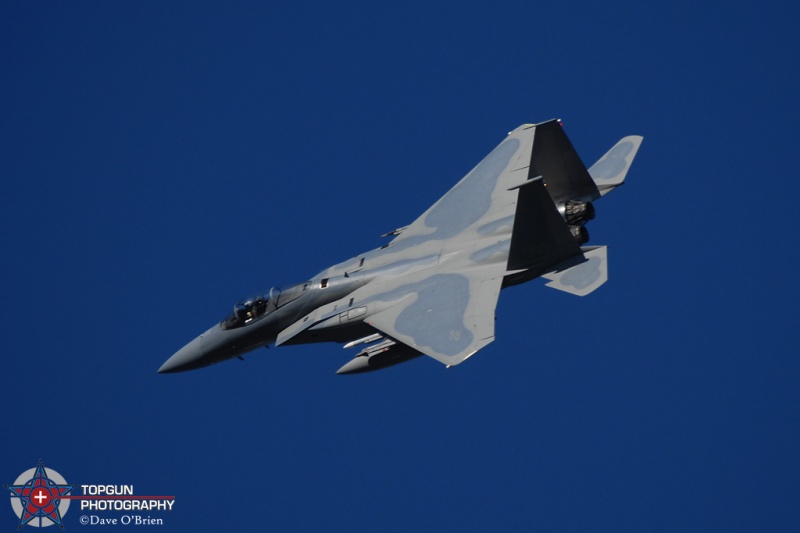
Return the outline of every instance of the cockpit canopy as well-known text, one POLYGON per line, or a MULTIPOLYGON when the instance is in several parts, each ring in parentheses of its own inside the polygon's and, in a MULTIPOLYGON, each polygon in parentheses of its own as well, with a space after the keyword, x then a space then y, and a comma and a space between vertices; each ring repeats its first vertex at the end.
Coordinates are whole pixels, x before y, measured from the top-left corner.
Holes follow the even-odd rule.
POLYGON ((232 314, 227 317, 221 324, 224 329, 233 329, 250 323, 264 316, 267 312, 270 306, 270 301, 268 296, 264 295, 258 295, 239 302, 234 305, 232 314))
POLYGON ((235 304, 232 313, 224 320, 220 323, 223 329, 232 329, 244 326, 252 323, 260 319, 269 314, 276 309, 283 306, 299 297, 308 289, 309 283, 304 283, 292 287, 284 291, 274 286, 267 294, 257 295, 246 299, 235 304))

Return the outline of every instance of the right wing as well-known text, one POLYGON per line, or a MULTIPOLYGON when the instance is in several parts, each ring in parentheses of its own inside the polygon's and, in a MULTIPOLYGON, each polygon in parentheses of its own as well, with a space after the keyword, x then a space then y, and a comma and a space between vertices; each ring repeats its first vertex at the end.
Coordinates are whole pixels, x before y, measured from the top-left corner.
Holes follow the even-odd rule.
POLYGON ((386 250, 390 253, 420 246, 432 247, 440 250, 446 246, 451 249, 473 238, 479 237, 486 226, 514 215, 517 193, 512 187, 528 181, 534 133, 539 126, 527 124, 517 128, 476 166, 432 206, 407 227, 402 229, 386 250))

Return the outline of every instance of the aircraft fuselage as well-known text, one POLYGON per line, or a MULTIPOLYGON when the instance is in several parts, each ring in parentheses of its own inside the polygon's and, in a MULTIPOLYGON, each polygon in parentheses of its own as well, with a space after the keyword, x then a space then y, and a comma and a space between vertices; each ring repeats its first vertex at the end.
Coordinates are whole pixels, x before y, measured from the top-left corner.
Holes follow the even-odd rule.
POLYGON ((319 342, 340 342, 347 348, 364 347, 339 373, 354 373, 383 368, 424 354, 448 366, 458 365, 494 339, 495 306, 501 289, 540 277, 550 280, 547 286, 584 297, 607 281, 606 247, 583 247, 589 238, 585 225, 595 217, 593 202, 622 184, 642 139, 636 135, 623 138, 587 171, 557 120, 534 125, 527 124, 517 128, 456 185, 410 225, 384 235, 395 237, 387 244, 324 270, 307 282, 236 303, 231 314, 179 350, 160 367, 159 373, 178 372, 208 366, 266 346, 319 342))

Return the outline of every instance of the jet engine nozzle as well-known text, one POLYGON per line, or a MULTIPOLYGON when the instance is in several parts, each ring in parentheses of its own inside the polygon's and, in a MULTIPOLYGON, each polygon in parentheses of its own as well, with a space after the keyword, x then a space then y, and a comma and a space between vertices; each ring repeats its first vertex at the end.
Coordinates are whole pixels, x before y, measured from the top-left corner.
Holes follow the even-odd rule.
POLYGON ((595 208, 591 202, 583 202, 571 200, 565 203, 563 216, 568 225, 581 225, 595 218, 595 208))
POLYGON ((575 240, 580 245, 584 244, 589 241, 589 235, 588 231, 585 226, 581 225, 570 225, 569 228, 570 232, 575 240))

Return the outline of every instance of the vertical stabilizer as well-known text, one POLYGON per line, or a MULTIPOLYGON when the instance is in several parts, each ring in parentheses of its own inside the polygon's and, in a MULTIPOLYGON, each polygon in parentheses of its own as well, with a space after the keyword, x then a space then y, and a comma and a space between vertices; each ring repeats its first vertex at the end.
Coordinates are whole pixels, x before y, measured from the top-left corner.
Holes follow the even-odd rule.
POLYGON ((589 170, 589 174, 594 181, 601 195, 606 194, 623 183, 629 169, 643 139, 641 136, 627 136, 622 139, 592 166, 589 170))
POLYGON ((600 195, 597 188, 571 143, 558 120, 553 120, 536 125, 532 151, 530 170, 530 178, 542 176, 548 192, 557 208, 561 209, 566 202, 573 200, 588 201, 597 199, 600 195))

